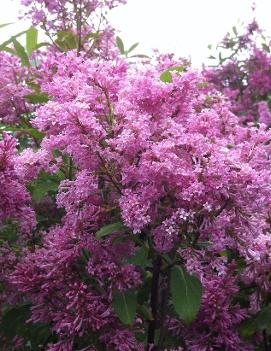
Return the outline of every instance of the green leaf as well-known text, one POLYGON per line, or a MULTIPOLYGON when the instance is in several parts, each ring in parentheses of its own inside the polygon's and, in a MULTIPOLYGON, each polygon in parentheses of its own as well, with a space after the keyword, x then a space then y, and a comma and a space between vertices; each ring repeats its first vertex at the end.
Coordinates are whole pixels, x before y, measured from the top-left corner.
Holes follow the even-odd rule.
POLYGON ((160 80, 165 83, 172 83, 172 76, 171 72, 175 71, 180 73, 184 71, 186 69, 182 66, 175 66, 177 67, 172 67, 168 69, 160 75, 160 80))
POLYGON ((116 38, 116 44, 121 54, 124 55, 125 53, 124 44, 122 40, 118 35, 116 38))
POLYGON ((3 316, 1 322, 0 329, 2 334, 3 333, 4 334, 8 341, 12 341, 13 338, 17 335, 23 336, 27 331, 28 326, 26 324, 26 320, 30 318, 30 304, 26 304, 22 305, 16 306, 9 308, 8 308, 3 312, 3 316))
POLYGON ((140 58, 146 58, 150 59, 151 58, 147 55, 143 54, 139 54, 131 56, 131 58, 135 57, 140 58))
POLYGON ((2 51, 7 52, 13 55, 17 56, 17 54, 15 50, 11 48, 7 47, 6 47, 2 49, 2 51))
POLYGON ((267 44, 263 43, 262 46, 262 47, 266 52, 270 53, 270 48, 267 44))
POLYGON ((38 31, 36 28, 32 27, 26 32, 26 47, 28 55, 31 56, 32 53, 36 50, 38 41, 38 31))
POLYGON ((72 32, 68 30, 69 31, 61 31, 57 33, 57 38, 55 42, 63 51, 67 51, 71 50, 76 49, 78 45, 78 41, 77 36, 72 33, 72 32))
POLYGON ((3 241, 8 241, 6 242, 12 243, 16 242, 17 238, 18 226, 16 223, 12 223, 12 222, 10 223, 6 223, 0 226, 0 240, 3 241))
POLYGON ((191 323, 195 318, 199 310, 201 302, 202 292, 202 286, 200 281, 195 276, 191 275, 180 266, 176 266, 171 269, 170 284, 170 289, 172 300, 175 310, 180 317, 187 323, 191 323))
POLYGON ((233 33, 237 36, 238 34, 236 26, 233 26, 232 29, 233 29, 233 33))
POLYGON ((150 262, 150 260, 148 260, 148 251, 146 247, 142 246, 135 252, 134 256, 131 257, 128 261, 128 263, 136 265, 143 267, 147 267, 150 262))
POLYGON ((44 135, 43 133, 34 128, 27 128, 19 127, 8 125, 0 125, 0 131, 15 132, 21 133, 25 133, 28 134, 36 139, 40 140, 43 139, 44 135))
POLYGON ((54 336, 50 330, 49 326, 45 324, 39 323, 34 324, 27 322, 29 319, 31 314, 30 312, 31 304, 24 304, 6 308, 3 312, 3 316, 1 321, 0 328, 1 334, 3 334, 8 342, 12 345, 15 336, 19 336, 23 338, 27 344, 31 347, 29 350, 40 350, 41 346, 45 346, 54 336))
POLYGON ((18 37, 26 33, 28 31, 23 31, 13 36, 9 39, 1 44, 0 45, 0 51, 2 51, 5 47, 6 49, 7 45, 11 44, 13 41, 13 39, 18 37))
POLYGON ((258 313, 242 322, 239 327, 239 332, 242 338, 247 338, 251 337, 259 331, 261 331, 266 330, 270 335, 271 331, 271 306, 266 306, 259 312, 258 313))
POLYGON ((38 93, 34 94, 30 94, 26 95, 26 98, 30 103, 37 104, 47 103, 49 100, 48 94, 46 93, 38 93))
POLYGON ((0 28, 3 28, 12 24, 14 23, 3 23, 5 24, 0 24, 0 28))
POLYGON ((138 47, 139 43, 136 43, 132 45, 128 50, 127 52, 126 50, 126 54, 128 54, 137 48, 135 47, 138 47))
POLYGON ((117 223, 110 224, 103 227, 98 230, 95 235, 96 239, 99 239, 115 232, 123 231, 127 229, 123 224, 122 222, 115 222, 117 223))
POLYGON ((94 40, 95 40, 99 39, 100 35, 100 33, 98 32, 91 32, 85 36, 83 40, 85 42, 89 40, 89 39, 94 40))
POLYGON ((50 46, 51 44, 47 42, 42 42, 38 44, 37 44, 35 49, 37 50, 38 49, 45 46, 50 46))
POLYGON ((115 312, 123 323, 127 325, 132 326, 135 317, 137 305, 137 300, 135 292, 128 290, 124 292, 120 292, 119 290, 115 290, 114 294, 113 295, 112 305, 115 312))
POLYGON ((48 192, 56 192, 58 189, 60 183, 64 178, 64 177, 61 172, 54 174, 50 174, 43 171, 41 171, 39 175, 38 179, 37 179, 28 185, 28 187, 31 193, 33 200, 38 203, 48 192))
POLYGON ((152 312, 150 306, 147 305, 149 304, 144 304, 140 306, 139 305, 138 312, 143 319, 147 321, 153 320, 153 317, 152 312))
POLYGON ((12 41, 15 49, 18 56, 21 60, 23 66, 27 66, 30 67, 30 64, 28 56, 23 46, 18 42, 16 38, 13 38, 12 41))

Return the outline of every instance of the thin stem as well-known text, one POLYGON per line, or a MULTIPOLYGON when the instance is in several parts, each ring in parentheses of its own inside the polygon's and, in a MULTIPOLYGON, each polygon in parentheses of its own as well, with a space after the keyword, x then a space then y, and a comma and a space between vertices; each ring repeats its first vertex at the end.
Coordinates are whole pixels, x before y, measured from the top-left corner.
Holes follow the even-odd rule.
POLYGON ((267 336, 265 329, 263 332, 263 336, 264 348, 265 351, 269 351, 270 349, 269 348, 267 336))
POLYGON ((159 280, 161 269, 161 258, 160 256, 156 256, 153 261, 153 273, 151 291, 151 299, 150 303, 152 312, 153 320, 150 321, 149 324, 147 340, 147 351, 150 350, 151 345, 154 345, 155 331, 157 325, 158 303, 159 297, 158 299, 159 293, 159 280))
POLYGON ((168 298, 169 290, 168 292, 169 286, 168 288, 169 280, 168 274, 165 278, 165 286, 162 292, 161 301, 161 306, 160 325, 160 333, 158 342, 157 347, 157 351, 162 350, 163 350, 163 345, 166 335, 167 330, 165 321, 168 303, 168 298))
POLYGON ((78 42, 78 46, 77 52, 78 56, 80 52, 81 51, 82 41, 82 0, 80 0, 79 3, 79 8, 77 16, 77 28, 78 42))

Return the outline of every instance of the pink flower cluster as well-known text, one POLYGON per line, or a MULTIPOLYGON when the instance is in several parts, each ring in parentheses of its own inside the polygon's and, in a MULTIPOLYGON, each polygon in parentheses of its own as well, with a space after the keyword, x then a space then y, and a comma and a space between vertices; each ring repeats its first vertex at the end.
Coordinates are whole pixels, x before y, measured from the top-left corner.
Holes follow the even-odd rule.
POLYGON ((25 81, 26 81, 28 74, 27 70, 25 68, 21 67, 19 59, 14 56, 1 52, 0 55, 0 73, 1 77, 0 88, 0 123, 13 123, 18 122, 22 114, 29 112, 29 104, 26 103, 25 96, 31 93, 31 89, 28 88, 25 81))

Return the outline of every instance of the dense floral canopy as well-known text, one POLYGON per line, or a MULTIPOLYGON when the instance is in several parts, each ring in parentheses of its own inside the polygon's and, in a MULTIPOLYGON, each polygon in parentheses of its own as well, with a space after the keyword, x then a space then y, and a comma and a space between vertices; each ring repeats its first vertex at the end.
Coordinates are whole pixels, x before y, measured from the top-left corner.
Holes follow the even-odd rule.
MULTIPOLYGON (((270 122, 268 105, 270 69, 270 53, 257 47, 251 36, 259 27, 250 25, 247 37, 238 36, 240 48, 246 48, 251 56, 243 63, 237 58, 225 60, 218 67, 195 71, 183 60, 174 60, 171 55, 131 62, 124 54, 121 39, 117 39, 118 49, 114 45, 114 32, 99 42, 99 35, 87 21, 100 10, 109 9, 124 1, 25 1, 27 15, 50 34, 53 43, 42 51, 38 48, 29 54, 29 64, 21 65, 20 58, 2 52, 0 69, 3 79, 0 84, 1 128, 4 132, 0 142, 0 287, 2 308, 0 338, 4 350, 92 351, 97 350, 128 351, 139 350, 239 351, 267 350, 270 345, 270 294, 271 238, 270 233, 271 165, 270 122), (110 49, 105 56, 105 46, 110 49)), ((18 55, 18 43, 13 40, 14 47, 18 55)), ((226 38, 223 45, 229 45, 230 39, 226 38)))

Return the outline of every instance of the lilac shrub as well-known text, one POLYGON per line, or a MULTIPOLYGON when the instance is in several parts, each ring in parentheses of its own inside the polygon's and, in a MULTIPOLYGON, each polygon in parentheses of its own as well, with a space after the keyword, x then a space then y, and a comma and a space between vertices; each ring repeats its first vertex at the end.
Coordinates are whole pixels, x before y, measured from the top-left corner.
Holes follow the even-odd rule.
POLYGON ((114 30, 109 24, 106 16, 108 11, 121 4, 127 3, 125 0, 51 0, 21 0, 26 9, 24 16, 31 19, 33 24, 42 28, 53 43, 53 47, 60 51, 77 48, 78 51, 85 51, 89 55, 95 55, 109 58, 113 55, 116 55, 117 51, 115 47, 114 30))
POLYGON ((229 32, 220 45, 221 52, 218 65, 205 70, 205 74, 212 87, 226 95, 231 102, 232 106, 231 108, 233 112, 240 116, 240 122, 245 123, 255 121, 267 124, 269 127, 271 124, 269 104, 270 104, 269 97, 271 86, 271 72, 270 74, 271 60, 270 49, 268 41, 263 32, 259 27, 255 19, 247 27, 244 33, 239 34, 234 26, 232 36, 229 32))
MULTIPOLYGON (((49 163, 58 164, 59 170, 68 167, 68 178, 60 183, 56 200, 58 207, 64 208, 65 213, 60 222, 44 233, 42 245, 33 252, 25 253, 10 280, 32 303, 32 323, 49 323, 58 340, 49 350, 78 350, 83 347, 118 350, 141 350, 154 348, 158 350, 175 345, 193 350, 223 349, 228 350, 251 350, 253 346, 240 338, 237 327, 250 314, 250 288, 258 295, 258 312, 270 285, 262 285, 270 271, 258 257, 265 255, 269 236, 270 162, 268 158, 270 133, 263 127, 243 127, 238 124, 238 118, 230 112, 228 104, 218 95, 205 96, 201 87, 204 80, 197 72, 189 70, 180 74, 173 72, 171 84, 161 81, 159 71, 154 66, 130 67, 121 58, 111 62, 84 59, 72 52, 59 56, 59 66, 52 79, 41 87, 50 95, 50 102, 38 109, 33 125, 46 135, 40 146, 49 163), (174 299, 174 281, 172 277, 177 268, 189 279, 196 279, 195 287, 202 285, 203 292, 201 305, 193 307, 199 314, 183 312, 174 299), (122 299, 132 301, 130 321, 119 309, 122 299), (249 291, 243 296, 247 303, 238 300, 245 286, 249 291), (56 155, 62 155, 63 161, 55 162, 56 155), (151 318, 141 311, 143 307, 149 311, 151 318), (65 164, 64 155, 68 156, 69 162, 65 164), (175 340, 170 344, 170 337, 175 340)), ((255 345, 262 340, 255 338, 255 345)))
POLYGON ((184 60, 177 62, 170 55, 158 56, 156 62, 132 63, 118 55, 105 56, 102 50, 89 56, 87 44, 82 42, 77 14, 88 17, 103 5, 110 9, 121 1, 36 1, 32 8, 32 2, 24 1, 36 24, 47 24, 55 45, 36 56, 40 58, 38 67, 30 67, 36 96, 40 99, 28 121, 34 142, 23 143, 20 137, 16 148, 16 139, 5 134, 0 143, 0 169, 1 189, 0 231, 2 243, 0 255, 1 302, 0 339, 4 350, 93 351, 157 351, 161 350, 196 351, 239 351, 268 350, 270 346, 270 208, 271 188, 270 147, 271 132, 267 127, 268 109, 263 98, 254 100, 254 90, 248 89, 250 98, 244 121, 258 119, 247 117, 256 103, 265 119, 255 123, 240 123, 240 106, 244 104, 242 88, 234 96, 232 88, 217 87, 218 71, 197 72, 184 60), (61 45, 59 30, 73 33, 68 38, 66 33, 61 45), (76 45, 69 47, 71 38, 75 39, 76 45))

